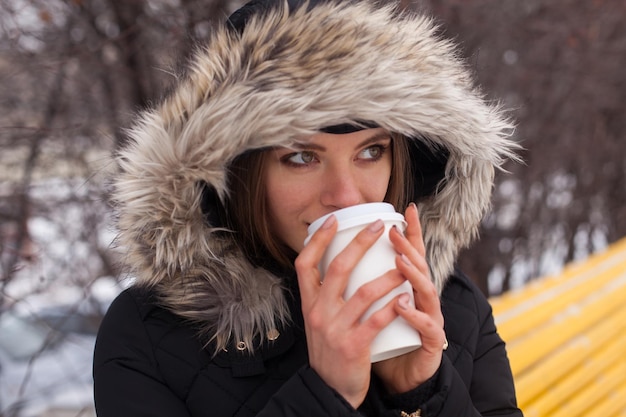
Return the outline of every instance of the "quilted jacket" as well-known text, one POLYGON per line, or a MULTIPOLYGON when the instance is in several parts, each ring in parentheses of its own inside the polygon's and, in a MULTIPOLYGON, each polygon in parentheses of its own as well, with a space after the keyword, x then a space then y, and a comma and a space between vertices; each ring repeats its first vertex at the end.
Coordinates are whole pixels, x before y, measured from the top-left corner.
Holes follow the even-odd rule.
POLYGON ((515 392, 504 343, 497 334, 489 304, 477 287, 457 270, 445 284, 442 295, 442 308, 446 322, 445 329, 450 346, 444 353, 442 364, 437 374, 423 386, 411 392, 393 396, 387 395, 374 378, 365 403, 356 411, 320 379, 307 364, 307 351, 302 318, 296 291, 289 300, 293 315, 293 323, 277 332, 274 341, 267 340, 251 355, 232 344, 214 356, 211 346, 204 346, 193 327, 185 324, 183 319, 159 305, 151 291, 141 287, 132 287, 120 295, 112 305, 101 327, 94 363, 98 416, 208 416, 212 417, 363 416, 397 417, 402 412, 420 411, 422 416, 522 416, 521 411, 516 407, 515 392))

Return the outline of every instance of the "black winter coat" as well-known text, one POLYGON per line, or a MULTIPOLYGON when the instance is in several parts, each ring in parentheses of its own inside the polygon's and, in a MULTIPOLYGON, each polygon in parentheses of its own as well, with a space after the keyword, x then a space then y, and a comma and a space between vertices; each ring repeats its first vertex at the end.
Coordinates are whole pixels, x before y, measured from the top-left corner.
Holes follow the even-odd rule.
POLYGON ((522 416, 516 405, 514 388, 504 344, 497 333, 489 304, 480 291, 462 273, 456 272, 448 281, 442 294, 442 305, 449 348, 445 351, 440 369, 434 378, 412 392, 393 396, 385 394, 374 377, 365 402, 357 412, 307 365, 307 348, 297 296, 290 300, 295 324, 282 330, 275 341, 266 343, 252 355, 239 352, 233 345, 213 358, 210 347, 204 348, 195 330, 178 317, 155 304, 151 292, 134 286, 121 294, 111 306, 102 324, 95 351, 94 370, 96 409, 99 417, 146 416, 238 416, 399 416, 401 410, 410 413, 420 408, 422 416, 522 416))

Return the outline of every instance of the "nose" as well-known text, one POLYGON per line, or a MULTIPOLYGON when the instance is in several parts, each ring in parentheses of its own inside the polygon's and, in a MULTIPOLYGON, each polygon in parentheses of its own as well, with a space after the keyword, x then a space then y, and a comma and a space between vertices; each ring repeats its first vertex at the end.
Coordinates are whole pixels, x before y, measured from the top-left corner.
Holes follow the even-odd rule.
POLYGON ((357 173, 352 171, 348 168, 340 167, 334 167, 333 169, 329 169, 324 177, 324 181, 320 198, 323 205, 334 210, 343 208, 363 203, 363 194, 361 189, 364 179, 359 177, 357 173))

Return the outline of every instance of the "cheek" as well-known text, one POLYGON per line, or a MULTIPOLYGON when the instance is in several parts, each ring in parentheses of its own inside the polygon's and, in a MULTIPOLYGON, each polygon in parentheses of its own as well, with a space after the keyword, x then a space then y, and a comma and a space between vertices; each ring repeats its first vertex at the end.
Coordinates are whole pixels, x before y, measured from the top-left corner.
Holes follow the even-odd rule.
POLYGON ((292 211, 297 207, 297 199, 294 199, 294 190, 291 188, 286 186, 282 186, 268 189, 267 196, 267 203, 270 210, 270 214, 274 217, 279 214, 283 217, 292 211))
POLYGON ((269 224, 272 232, 276 237, 296 252, 298 252, 302 249, 304 240, 306 236, 306 227, 302 222, 303 214, 311 204, 308 195, 307 188, 302 184, 278 179, 278 181, 272 183, 268 182, 268 186, 266 192, 269 224))
POLYGON ((383 201, 387 193, 389 184, 389 177, 375 177, 377 178, 372 178, 364 185, 365 189, 365 193, 367 197, 366 200, 371 201, 383 201))
POLYGON ((294 186, 287 181, 281 181, 281 180, 279 175, 271 175, 266 178, 266 195, 269 207, 275 210, 279 210, 284 209, 292 204, 290 201, 292 198, 294 186))
POLYGON ((376 172, 373 172, 367 175, 367 179, 363 185, 369 201, 382 201, 386 195, 390 184, 391 172, 392 170, 390 157, 388 157, 377 167, 376 172))
POLYGON ((295 220, 293 218, 303 206, 308 205, 307 194, 307 187, 303 185, 301 181, 294 180, 288 173, 280 169, 268 170, 265 177, 267 203, 270 217, 274 219, 273 221, 274 225, 288 223, 295 220))
POLYGON ((280 182, 276 181, 274 177, 269 172, 266 176, 265 181, 266 188, 265 190, 266 198, 266 202, 269 213, 268 212, 270 219, 276 218, 275 213, 280 209, 281 203, 281 198, 284 194, 280 182))

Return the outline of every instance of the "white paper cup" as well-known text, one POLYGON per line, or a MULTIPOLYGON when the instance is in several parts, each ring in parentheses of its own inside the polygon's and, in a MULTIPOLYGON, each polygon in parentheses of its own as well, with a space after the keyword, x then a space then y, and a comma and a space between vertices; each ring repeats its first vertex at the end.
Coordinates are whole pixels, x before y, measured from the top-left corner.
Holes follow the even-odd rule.
MULTIPOLYGON (((314 221, 308 228, 308 235, 305 241, 305 246, 311 237, 331 214, 336 216, 338 224, 337 232, 333 240, 326 249, 319 266, 323 278, 329 265, 336 255, 342 251, 362 229, 379 219, 385 223, 385 231, 375 244, 368 250, 352 272, 343 299, 349 299, 360 286, 396 267, 395 262, 396 253, 389 239, 389 230, 395 225, 403 232, 407 226, 402 214, 396 212, 392 205, 387 203, 368 203, 353 206, 333 212, 314 221)), ((401 317, 397 317, 394 321, 382 330, 371 345, 371 362, 377 362, 407 353, 421 347, 421 340, 418 332, 414 329, 401 317)), ((413 289, 408 281, 402 284, 373 304, 364 316, 364 320, 385 305, 399 294, 406 293, 410 294, 410 304, 414 307, 413 289)))

